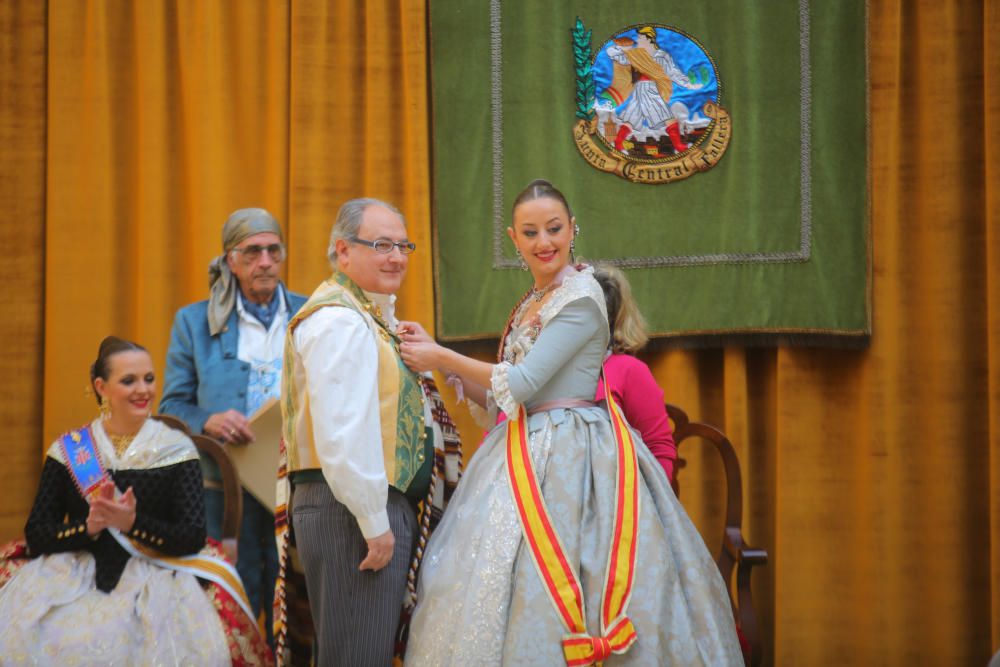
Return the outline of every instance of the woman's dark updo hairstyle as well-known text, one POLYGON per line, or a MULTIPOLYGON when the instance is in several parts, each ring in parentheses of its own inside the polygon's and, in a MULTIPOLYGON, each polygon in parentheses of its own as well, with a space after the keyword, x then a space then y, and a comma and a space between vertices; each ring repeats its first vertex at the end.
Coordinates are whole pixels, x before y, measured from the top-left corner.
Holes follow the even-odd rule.
POLYGON ((530 183, 527 187, 518 194, 513 203, 512 210, 512 214, 520 204, 542 198, 550 198, 561 202, 567 212, 568 216, 572 219, 573 215, 567 200, 563 194, 549 182, 543 179, 536 179, 530 183))
POLYGON ((139 351, 148 352, 144 347, 134 342, 114 336, 107 336, 100 344, 97 358, 91 366, 90 372, 91 384, 94 389, 96 399, 99 405, 101 399, 94 386, 95 380, 99 377, 107 382, 110 370, 110 358, 116 354, 129 351, 139 351))

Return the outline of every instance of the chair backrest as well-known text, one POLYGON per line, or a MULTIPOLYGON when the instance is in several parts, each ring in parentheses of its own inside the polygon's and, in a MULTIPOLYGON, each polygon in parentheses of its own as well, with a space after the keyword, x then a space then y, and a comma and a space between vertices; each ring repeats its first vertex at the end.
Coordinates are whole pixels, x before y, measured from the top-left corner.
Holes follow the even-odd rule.
MULTIPOLYGON (((668 403, 665 408, 674 426, 674 439, 679 454, 683 442, 693 439, 711 443, 721 459, 726 477, 726 500, 725 523, 720 549, 716 561, 723 579, 730 588, 731 604, 743 636, 750 645, 750 666, 755 667, 761 663, 763 654, 750 585, 750 575, 753 567, 767 563, 767 551, 748 546, 742 537, 742 479, 739 462, 734 447, 722 431, 710 425, 691 421, 683 409, 668 403), (735 591, 732 584, 734 568, 736 572, 735 591)), ((680 473, 686 462, 679 457, 675 468, 673 488, 680 499, 680 473)))
POLYGON ((172 415, 155 415, 154 418, 175 429, 182 431, 190 437, 202 455, 210 457, 218 466, 221 473, 224 504, 222 527, 222 550, 232 562, 236 562, 238 541, 242 512, 242 491, 238 473, 223 445, 213 437, 203 434, 192 434, 184 421, 172 415))

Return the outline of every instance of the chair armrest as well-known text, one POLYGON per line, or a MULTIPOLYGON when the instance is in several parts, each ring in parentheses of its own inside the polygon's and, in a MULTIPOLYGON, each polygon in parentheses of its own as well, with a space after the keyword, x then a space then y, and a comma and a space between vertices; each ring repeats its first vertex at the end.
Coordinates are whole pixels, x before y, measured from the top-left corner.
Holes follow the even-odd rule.
POLYGON ((171 428, 181 431, 190 437, 201 455, 210 457, 218 466, 221 471, 224 500, 222 535, 220 542, 223 553, 235 564, 237 557, 237 548, 242 511, 242 490, 238 473, 222 443, 207 434, 193 434, 185 422, 176 416, 164 414, 160 414, 153 417, 171 428))
MULTIPOLYGON (((227 541, 232 541, 233 545, 238 541, 240 525, 240 519, 242 515, 242 490, 238 473, 223 445, 213 438, 203 434, 192 436, 193 441, 200 453, 210 457, 218 466, 221 473, 225 505, 224 509, 221 541, 225 550, 227 541)), ((234 551, 236 546, 231 546, 234 551)))
POLYGON ((192 433, 186 422, 180 418, 169 414, 157 414, 152 417, 173 429, 178 430, 191 437, 192 433))

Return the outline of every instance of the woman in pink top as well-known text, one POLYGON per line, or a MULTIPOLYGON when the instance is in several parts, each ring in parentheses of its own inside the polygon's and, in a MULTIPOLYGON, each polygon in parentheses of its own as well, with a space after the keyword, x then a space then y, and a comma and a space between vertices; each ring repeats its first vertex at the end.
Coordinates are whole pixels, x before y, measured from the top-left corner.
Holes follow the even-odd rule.
MULTIPOLYGON (((673 472, 677 454, 671 427, 664 404, 664 394, 645 363, 633 356, 644 347, 648 339, 645 322, 632 295, 630 285, 622 272, 613 266, 597 265, 594 276, 604 291, 611 337, 609 353, 604 363, 604 372, 611 389, 629 424, 639 432, 644 442, 663 468, 669 481, 673 483, 673 472)), ((602 381, 598 386, 596 400, 602 400, 606 394, 602 381)))

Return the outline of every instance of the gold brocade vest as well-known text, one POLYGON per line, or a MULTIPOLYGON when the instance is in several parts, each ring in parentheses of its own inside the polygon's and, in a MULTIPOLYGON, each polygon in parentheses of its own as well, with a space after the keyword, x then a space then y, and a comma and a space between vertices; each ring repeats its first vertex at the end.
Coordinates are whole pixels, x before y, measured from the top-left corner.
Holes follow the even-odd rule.
POLYGON ((308 401, 300 401, 301 387, 297 386, 296 369, 302 366, 294 348, 293 335, 298 324, 322 307, 346 307, 360 314, 371 331, 378 350, 378 389, 383 455, 386 475, 390 485, 405 494, 414 480, 430 462, 425 452, 424 394, 417 375, 404 365, 398 353, 399 340, 382 319, 380 310, 344 273, 336 272, 331 278, 321 284, 289 323, 285 343, 281 398, 283 421, 283 434, 287 451, 289 472, 318 469, 320 465, 312 435, 311 420, 323 415, 310 415, 308 401))

